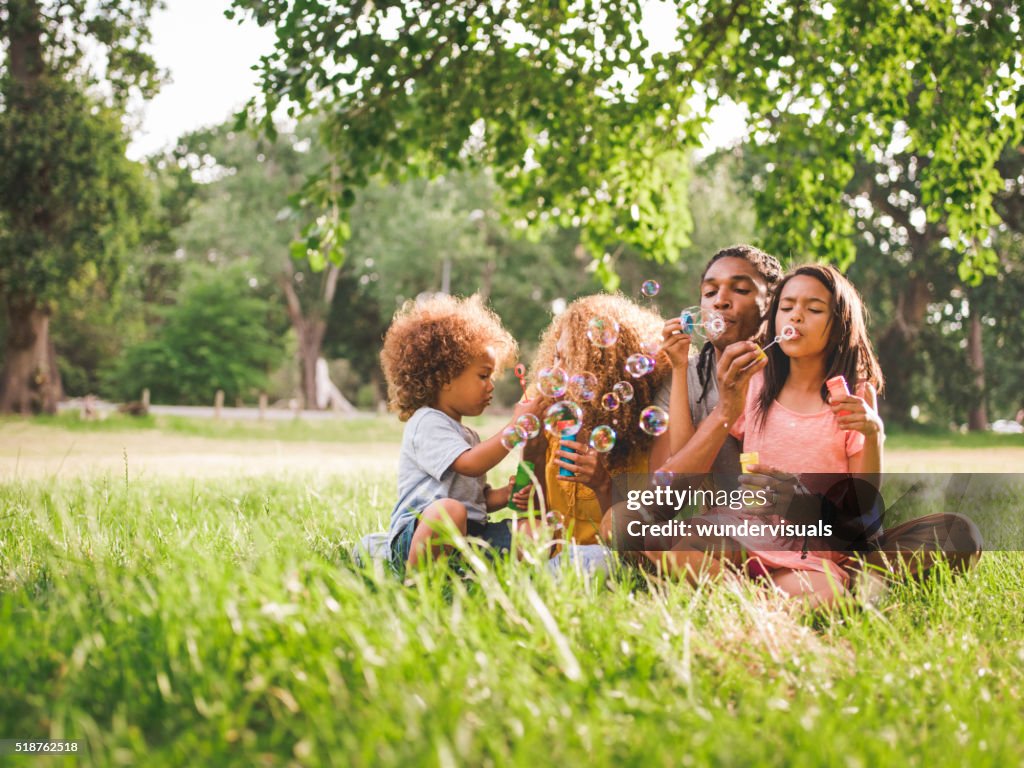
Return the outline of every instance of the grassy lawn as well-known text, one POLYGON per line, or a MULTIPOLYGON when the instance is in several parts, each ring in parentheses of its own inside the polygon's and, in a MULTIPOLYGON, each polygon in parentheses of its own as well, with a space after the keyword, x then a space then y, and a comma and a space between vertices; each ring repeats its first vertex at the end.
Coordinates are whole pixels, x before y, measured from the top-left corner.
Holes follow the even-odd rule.
MULTIPOLYGON (((393 466, 373 471, 258 477, 139 477, 114 473, 7 481, 0 488, 0 738, 68 738, 84 742, 77 758, 9 758, 24 765, 606 765, 1015 765, 1024 762, 1021 682, 1024 670, 1024 554, 987 553, 974 573, 954 579, 944 570, 925 583, 897 586, 876 609, 847 609, 829 617, 798 616, 750 584, 654 584, 627 570, 604 582, 589 582, 569 570, 558 579, 538 564, 467 558, 463 578, 438 566, 405 584, 389 573, 352 564, 348 549, 362 534, 385 527, 395 492, 393 466)), ((170 426, 137 427, 152 440, 169 438, 170 426)), ((78 427, 55 424, 44 428, 82 440, 78 427)), ((995 499, 996 512, 1019 508, 1018 499, 995 499)), ((0 437, 15 435, 20 423, 0 423, 0 437)), ((262 441, 234 436, 237 445, 258 447, 262 441)))

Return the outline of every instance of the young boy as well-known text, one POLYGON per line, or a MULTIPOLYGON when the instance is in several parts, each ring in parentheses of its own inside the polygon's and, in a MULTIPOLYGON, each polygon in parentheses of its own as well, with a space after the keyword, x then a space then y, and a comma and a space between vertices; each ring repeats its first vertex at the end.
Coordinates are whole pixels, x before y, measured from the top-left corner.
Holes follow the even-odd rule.
MULTIPOLYGON (((407 302, 396 314, 384 340, 381 360, 389 391, 389 406, 406 422, 399 461, 398 501, 392 513, 388 541, 392 562, 397 568, 411 567, 437 555, 443 549, 438 540, 445 524, 451 524, 462 534, 482 538, 498 550, 509 550, 512 534, 508 523, 488 523, 486 513, 508 505, 511 486, 495 490, 486 485, 485 474, 502 460, 509 450, 502 444, 500 432, 482 443, 478 434, 462 423, 463 417, 480 415, 492 400, 494 373, 515 359, 517 345, 496 316, 475 296, 465 300, 441 295, 422 302, 407 302)), ((516 405, 513 419, 532 411, 537 401, 524 401, 516 405)), ((532 488, 526 487, 513 498, 519 508, 525 508, 532 488)))

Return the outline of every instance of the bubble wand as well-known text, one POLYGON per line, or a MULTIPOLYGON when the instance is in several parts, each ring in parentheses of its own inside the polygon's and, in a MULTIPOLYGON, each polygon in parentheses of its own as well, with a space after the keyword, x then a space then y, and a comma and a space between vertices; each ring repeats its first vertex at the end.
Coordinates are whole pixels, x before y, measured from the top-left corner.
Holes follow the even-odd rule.
POLYGON ((527 386, 525 379, 526 375, 526 368, 524 364, 520 363, 514 367, 514 374, 520 382, 523 392, 523 400, 526 400, 527 386))
POLYGON ((775 336, 773 340, 763 347, 759 349, 758 354, 753 362, 741 370, 746 370, 754 365, 762 359, 766 358, 766 351, 774 345, 784 341, 792 340, 797 334, 797 330, 791 325, 785 325, 780 334, 775 336))

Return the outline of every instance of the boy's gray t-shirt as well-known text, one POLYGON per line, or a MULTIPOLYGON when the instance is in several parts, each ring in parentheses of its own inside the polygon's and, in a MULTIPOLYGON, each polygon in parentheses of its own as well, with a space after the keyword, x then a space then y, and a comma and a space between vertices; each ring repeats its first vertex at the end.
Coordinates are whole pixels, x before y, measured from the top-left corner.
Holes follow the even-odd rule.
POLYGON ((480 437, 476 432, 436 408, 422 407, 416 411, 406 424, 401 445, 398 474, 398 500, 391 515, 388 543, 434 501, 444 498, 456 499, 466 506, 469 520, 480 522, 486 521, 485 476, 471 477, 457 473, 450 467, 460 454, 480 443, 480 437))
MULTIPOLYGON (((702 388, 697 371, 699 357, 691 357, 688 362, 687 375, 690 415, 695 428, 710 415, 719 402, 719 395, 716 372, 712 369, 706 397, 698 403, 702 388)), ((741 443, 730 434, 726 438, 709 471, 720 478, 736 478, 740 473, 740 461, 741 443)), ((671 379, 668 379, 655 395, 654 403, 668 411, 671 393, 671 379)))

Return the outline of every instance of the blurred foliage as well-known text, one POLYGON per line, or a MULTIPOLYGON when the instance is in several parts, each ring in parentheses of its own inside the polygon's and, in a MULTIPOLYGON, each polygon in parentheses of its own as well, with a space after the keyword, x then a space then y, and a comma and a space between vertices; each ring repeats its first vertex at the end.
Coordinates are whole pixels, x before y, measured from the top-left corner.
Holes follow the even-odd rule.
POLYGON ((242 262, 224 267, 195 269, 186 280, 175 304, 160 310, 164 321, 152 338, 128 348, 104 377, 107 394, 122 400, 137 400, 143 388, 150 388, 151 402, 211 405, 217 390, 223 390, 228 404, 239 398, 253 401, 257 392, 266 387, 268 371, 280 361, 282 350, 281 340, 270 331, 275 310, 270 301, 250 287, 248 265, 242 262))

